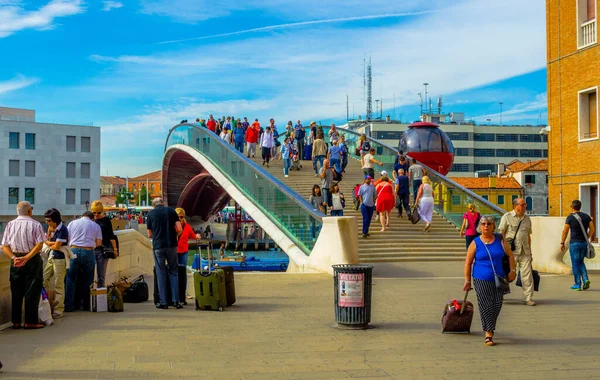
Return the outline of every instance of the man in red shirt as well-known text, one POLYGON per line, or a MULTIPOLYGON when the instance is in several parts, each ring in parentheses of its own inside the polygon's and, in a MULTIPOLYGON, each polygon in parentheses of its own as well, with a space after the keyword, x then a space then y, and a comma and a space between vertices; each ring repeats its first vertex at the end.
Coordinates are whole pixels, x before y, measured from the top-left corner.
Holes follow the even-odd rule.
POLYGON ((210 131, 215 132, 216 132, 216 122, 214 119, 213 115, 210 115, 209 119, 206 124, 207 127, 210 131))
POLYGON ((252 151, 252 156, 254 159, 256 152, 256 145, 258 140, 259 134, 260 124, 256 118, 254 123, 247 129, 246 134, 246 140, 248 148, 247 149, 247 157, 249 158, 252 151))

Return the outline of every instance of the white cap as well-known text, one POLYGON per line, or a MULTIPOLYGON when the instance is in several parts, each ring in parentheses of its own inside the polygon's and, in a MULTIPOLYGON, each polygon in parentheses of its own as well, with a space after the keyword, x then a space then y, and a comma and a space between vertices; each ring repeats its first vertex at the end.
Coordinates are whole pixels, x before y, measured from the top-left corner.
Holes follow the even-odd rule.
POLYGON ((387 171, 383 170, 382 172, 381 170, 381 175, 384 176, 388 174, 387 171))

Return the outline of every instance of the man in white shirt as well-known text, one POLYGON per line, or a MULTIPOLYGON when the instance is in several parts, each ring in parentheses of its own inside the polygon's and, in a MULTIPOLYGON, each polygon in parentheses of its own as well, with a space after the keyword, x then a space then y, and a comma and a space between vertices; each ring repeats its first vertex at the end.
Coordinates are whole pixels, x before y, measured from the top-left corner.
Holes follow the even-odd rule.
POLYGON ((374 164, 383 165, 383 163, 379 161, 374 158, 375 150, 374 148, 371 148, 369 152, 363 156, 363 172, 366 176, 370 176, 372 178, 376 177, 375 176, 374 169, 374 164))
POLYGON ((409 174, 409 179, 412 184, 413 190, 413 199, 416 199, 418 191, 422 183, 422 179, 424 175, 424 170, 421 165, 417 163, 415 159, 411 159, 411 165, 408 170, 409 174))
POLYGON ((268 125, 265 131, 266 132, 261 135, 260 140, 260 145, 262 149, 263 167, 265 164, 268 168, 271 156, 271 151, 274 145, 274 140, 273 133, 268 125))
POLYGON ((81 300, 75 300, 75 289, 79 275, 83 275, 83 287, 80 291, 83 302, 83 309, 89 311, 90 293, 90 287, 94 281, 95 261, 96 263, 94 249, 102 244, 102 234, 100 226, 93 221, 94 216, 90 210, 83 213, 82 217, 69 223, 68 228, 70 240, 70 248, 77 258, 72 260, 70 267, 67 271, 66 278, 65 307, 65 312, 71 312, 79 309, 81 300))

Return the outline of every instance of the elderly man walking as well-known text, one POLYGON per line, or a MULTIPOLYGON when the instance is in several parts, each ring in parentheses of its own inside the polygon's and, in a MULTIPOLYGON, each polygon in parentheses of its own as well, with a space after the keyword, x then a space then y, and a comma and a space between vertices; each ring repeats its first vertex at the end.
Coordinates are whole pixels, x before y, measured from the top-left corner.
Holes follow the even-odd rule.
POLYGON ((43 278, 43 262, 38 253, 42 248, 46 237, 41 224, 32 218, 33 208, 29 202, 24 201, 17 204, 17 211, 18 217, 7 225, 2 242, 2 251, 11 260, 10 275, 10 283, 12 302, 12 324, 15 329, 22 327, 22 308, 24 300, 25 312, 25 322, 23 326, 26 329, 33 329, 44 328, 43 324, 38 324, 38 307, 40 300, 43 278))
POLYGON ((78 309, 81 305, 81 299, 75 299, 75 290, 79 276, 83 276, 83 288, 78 290, 81 295, 83 302, 83 309, 89 311, 90 295, 90 287, 94 280, 94 275, 96 260, 94 249, 102 244, 102 234, 100 226, 92 220, 94 217, 92 211, 85 211, 81 218, 73 221, 67 226, 70 241, 69 242, 71 250, 77 257, 71 261, 70 267, 67 271, 66 276, 65 312, 72 312, 78 309))
POLYGON ((178 309, 184 308, 179 299, 178 280, 178 259, 177 250, 178 246, 177 237, 182 231, 182 226, 176 211, 170 207, 164 206, 164 201, 160 198, 155 198, 152 202, 153 210, 148 213, 147 223, 148 237, 152 239, 156 273, 155 279, 158 283, 160 302, 155 305, 160 309, 168 309, 168 304, 172 301, 167 299, 167 274, 169 279, 173 305, 178 309))
POLYGON ((532 271, 532 261, 531 240, 532 226, 531 219, 525 213, 527 204, 523 198, 516 198, 513 202, 514 210, 503 215, 501 219, 499 229, 512 251, 515 258, 516 266, 517 270, 520 271, 522 286, 524 293, 523 303, 529 306, 534 306, 537 304, 532 300, 534 289, 534 285, 532 271))

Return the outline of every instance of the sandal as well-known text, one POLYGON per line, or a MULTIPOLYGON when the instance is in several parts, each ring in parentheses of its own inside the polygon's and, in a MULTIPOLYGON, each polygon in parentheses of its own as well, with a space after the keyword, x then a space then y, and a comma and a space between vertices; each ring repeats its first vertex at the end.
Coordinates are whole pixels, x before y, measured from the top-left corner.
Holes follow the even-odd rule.
POLYGON ((493 340, 493 337, 486 337, 484 341, 484 343, 488 346, 494 346, 495 344, 493 340))

